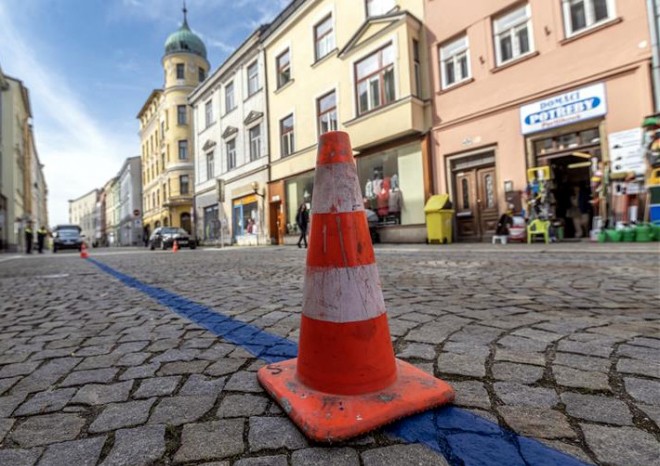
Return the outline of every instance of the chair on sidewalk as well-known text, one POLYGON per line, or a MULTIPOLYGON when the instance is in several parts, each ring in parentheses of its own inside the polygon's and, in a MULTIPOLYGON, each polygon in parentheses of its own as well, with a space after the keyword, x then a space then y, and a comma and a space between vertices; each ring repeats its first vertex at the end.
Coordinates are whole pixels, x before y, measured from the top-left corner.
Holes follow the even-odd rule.
POLYGON ((535 219, 528 225, 527 230, 527 242, 532 243, 535 235, 543 235, 544 240, 547 245, 550 242, 549 235, 550 222, 545 220, 535 219))
POLYGON ((501 244, 507 244, 508 236, 509 235, 494 235, 492 238, 492 244, 496 244, 498 242, 501 244))

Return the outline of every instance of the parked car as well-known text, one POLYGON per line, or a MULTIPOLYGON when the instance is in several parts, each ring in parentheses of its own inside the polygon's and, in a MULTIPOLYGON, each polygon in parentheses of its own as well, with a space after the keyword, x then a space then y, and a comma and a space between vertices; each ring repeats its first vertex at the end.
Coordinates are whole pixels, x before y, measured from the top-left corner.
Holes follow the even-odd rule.
POLYGON ((69 249, 81 250, 83 242, 83 238, 81 234, 81 228, 77 225, 58 225, 52 230, 53 242, 53 252, 55 253, 60 250, 69 249))
POLYGON ((191 249, 196 249, 196 242, 183 228, 167 227, 160 227, 155 229, 149 239, 149 246, 151 250, 158 248, 165 250, 172 247, 175 240, 177 241, 179 247, 188 247, 191 249))

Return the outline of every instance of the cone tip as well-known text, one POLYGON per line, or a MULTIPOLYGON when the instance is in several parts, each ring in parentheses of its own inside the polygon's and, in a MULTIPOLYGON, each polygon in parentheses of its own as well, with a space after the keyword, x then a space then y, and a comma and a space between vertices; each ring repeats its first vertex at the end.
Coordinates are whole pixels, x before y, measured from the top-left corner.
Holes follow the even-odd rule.
POLYGON ((337 163, 348 163, 353 161, 352 149, 348 133, 341 131, 331 131, 321 135, 319 139, 317 165, 321 165, 337 163))

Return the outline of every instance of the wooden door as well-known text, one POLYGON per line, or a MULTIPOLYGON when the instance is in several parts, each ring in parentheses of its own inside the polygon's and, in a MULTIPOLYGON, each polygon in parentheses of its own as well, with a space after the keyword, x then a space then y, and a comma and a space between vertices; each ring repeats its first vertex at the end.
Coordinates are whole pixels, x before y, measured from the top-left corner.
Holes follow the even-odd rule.
POLYGON ((495 173, 495 167, 476 169, 477 191, 478 221, 479 235, 482 239, 486 236, 493 235, 496 229, 499 213, 498 213, 496 184, 495 173))
POLYGON ((457 223, 457 237, 464 239, 479 239, 479 224, 477 198, 476 179, 476 174, 474 170, 460 172, 455 174, 456 200, 455 207, 457 223))
POLYGON ((281 201, 275 202, 270 202, 269 223, 269 228, 271 239, 271 244, 278 245, 284 244, 283 239, 283 229, 284 223, 282 219, 281 206, 281 201))

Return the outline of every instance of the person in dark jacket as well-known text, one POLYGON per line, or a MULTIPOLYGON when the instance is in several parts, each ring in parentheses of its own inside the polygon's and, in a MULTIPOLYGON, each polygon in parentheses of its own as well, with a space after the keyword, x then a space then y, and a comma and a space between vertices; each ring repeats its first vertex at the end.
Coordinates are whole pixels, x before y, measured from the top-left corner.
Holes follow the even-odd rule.
POLYGON ((40 254, 43 253, 44 246, 45 240, 48 234, 48 230, 42 225, 37 232, 37 241, 38 251, 40 254))
POLYGON ((25 228, 24 233, 25 239, 26 253, 31 255, 32 251, 33 239, 33 232, 31 224, 28 224, 25 228))
POLYGON ((297 214, 296 218, 296 222, 300 230, 300 237, 297 244, 300 249, 303 241, 306 249, 308 247, 307 238, 307 229, 309 221, 309 213, 306 204, 302 203, 299 208, 297 214))

